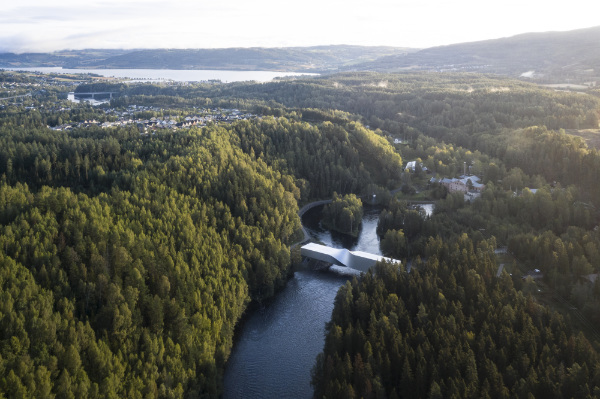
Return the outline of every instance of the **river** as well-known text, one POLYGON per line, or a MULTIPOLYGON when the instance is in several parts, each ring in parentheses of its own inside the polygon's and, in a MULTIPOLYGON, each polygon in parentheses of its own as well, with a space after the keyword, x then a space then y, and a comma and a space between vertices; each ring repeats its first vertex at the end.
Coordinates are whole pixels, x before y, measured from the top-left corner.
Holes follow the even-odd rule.
MULTIPOLYGON (((236 341, 225 371, 223 399, 277 398, 311 398, 313 393, 310 383, 310 373, 318 353, 322 351, 324 343, 325 324, 330 320, 335 296, 339 287, 352 277, 342 274, 346 268, 341 267, 328 271, 319 271, 302 268, 296 271, 284 289, 268 304, 262 308, 254 310, 243 322, 236 336, 236 341)), ((312 238, 330 246, 381 254, 376 230, 380 209, 376 208, 365 208, 362 227, 358 238, 353 238, 322 229, 319 225, 320 206, 308 211, 303 217, 303 224, 312 238)))
POLYGON ((295 76, 316 76, 320 74, 308 73, 265 71, 242 71, 220 70, 182 70, 160 69, 72 69, 57 67, 33 67, 31 68, 3 68, 9 70, 27 71, 34 72, 72 74, 95 74, 100 76, 145 81, 155 81, 168 80, 180 82, 199 82, 213 80, 219 80, 224 83, 246 81, 268 82, 278 77, 295 76))

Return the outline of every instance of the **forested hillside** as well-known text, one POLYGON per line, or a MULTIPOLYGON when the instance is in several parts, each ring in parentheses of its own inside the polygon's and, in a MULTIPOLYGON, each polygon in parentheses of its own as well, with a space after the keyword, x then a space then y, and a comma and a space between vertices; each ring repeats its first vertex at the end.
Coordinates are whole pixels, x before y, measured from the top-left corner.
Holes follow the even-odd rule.
MULTIPOLYGON (((57 114, 41 111, 24 112, 16 106, 0 110, 0 229, 2 315, 0 319, 0 391, 9 397, 199 397, 215 397, 221 392, 222 372, 232 346, 234 328, 250 301, 268 300, 288 279, 290 260, 289 246, 300 228, 297 201, 331 195, 335 189, 346 193, 400 174, 401 160, 388 143, 356 123, 311 125, 290 120, 269 118, 177 132, 162 131, 142 136, 136 127, 105 129, 94 127, 74 129, 68 133, 51 131, 45 127, 57 114), (386 164, 370 155, 381 152, 390 154, 386 164), (377 171, 390 171, 385 179, 377 171)), ((65 121, 98 116, 98 110, 83 107, 60 114, 65 121)))
POLYGON ((354 66, 355 70, 388 71, 400 71, 405 68, 441 71, 473 71, 506 75, 516 78, 527 72, 534 81, 562 83, 567 82, 588 84, 598 79, 599 56, 597 43, 600 39, 600 27, 595 27, 566 31, 526 33, 510 37, 474 42, 454 44, 429 48, 403 55, 386 56, 376 60, 354 66))
MULTIPOLYGON (((599 189, 600 154, 561 129, 598 128, 599 99, 591 95, 557 92, 498 77, 476 74, 350 74, 258 84, 119 84, 120 97, 101 107, 67 104, 60 98, 68 88, 54 87, 0 108, 0 371, 0 390, 6 397, 216 397, 221 391, 223 368, 232 347, 234 329, 251 301, 261 303, 274 296, 290 277, 290 246, 300 235, 299 205, 315 199, 378 193, 384 207, 378 228, 384 253, 411 262, 411 273, 385 265, 340 291, 328 333, 327 344, 315 370, 316 396, 481 397, 583 397, 597 395, 600 280, 591 285, 587 276, 600 272, 599 189), (134 124, 102 129, 97 122, 128 118, 138 120, 168 116, 178 123, 195 114, 223 112, 234 107, 257 116, 231 123, 208 122, 202 127, 145 130, 134 124), (468 204, 462 194, 447 194, 442 186, 426 186, 431 177, 455 177, 467 164, 486 186, 480 198, 468 204), (402 195, 414 193, 417 186, 437 198, 435 214, 427 218, 388 193, 403 186, 402 195), (502 272, 492 251, 502 246, 511 258, 502 272), (544 275, 537 281, 521 280, 521 275, 534 268, 544 275), (403 171, 403 163, 413 160, 424 165, 413 173, 403 171), (588 325, 571 317, 574 308, 588 325), (47 128, 70 125, 62 132, 47 128)), ((340 208, 338 213, 358 212, 358 200, 340 208)), ((13 79, 32 85, 37 81, 19 75, 13 79)))
MULTIPOLYGON (((70 154, 67 148, 83 144, 76 138, 65 139, 46 132, 46 150, 58 157, 49 173, 21 168, 38 162, 14 162, 14 174, 3 180, 1 192, 3 233, 1 239, 5 261, 25 276, 33 287, 25 291, 15 282, 6 281, 2 285, 5 300, 3 338, 12 343, 2 352, 3 368, 13 376, 2 388, 10 393, 27 392, 32 395, 35 386, 26 377, 42 371, 45 382, 55 394, 82 396, 130 396, 134 394, 180 395, 194 391, 217 395, 221 370, 230 350, 234 326, 250 299, 266 298, 285 282, 289 265, 288 241, 299 226, 293 193, 282 186, 280 175, 265 165, 252 161, 217 133, 143 140, 135 130, 129 144, 137 148, 135 153, 117 147, 116 154, 101 150, 92 159, 105 158, 105 164, 69 163, 67 155, 87 159, 87 147, 70 154), (32 294, 47 310, 40 314, 30 300, 32 294), (31 183, 31 188, 21 183, 9 184, 13 175, 31 183), (242 209, 235 196, 247 198, 249 209, 242 209), (75 183, 74 189, 60 187, 63 180, 75 183), (127 161, 113 159, 128 153, 127 161), (31 315, 24 312, 33 305, 31 315)), ((14 144, 22 149, 28 145, 13 136, 14 144)))
MULTIPOLYGON (((589 95, 555 92, 529 85, 481 75, 402 75, 346 75, 304 82, 272 83, 269 93, 284 104, 305 107, 331 106, 361 115, 364 122, 381 129, 383 133, 402 140, 402 157, 423 162, 429 173, 452 177, 463 172, 463 164, 482 177, 487 189, 470 205, 459 192, 437 202, 434 214, 429 219, 393 199, 382 214, 378 231, 383 237, 381 247, 385 254, 412 262, 411 271, 380 269, 340 293, 328 331, 326 348, 314 371, 316 397, 452 397, 499 397, 532 395, 543 397, 594 397, 598 339, 598 286, 587 279, 600 271, 597 254, 600 247, 597 231, 600 196, 597 183, 600 153, 587 147, 580 138, 565 134, 562 128, 598 128, 599 99, 589 95), (456 300, 460 310, 435 309, 442 298, 452 297, 456 286, 466 291, 480 286, 460 272, 466 263, 474 278, 484 281, 476 295, 481 305, 472 308, 460 293, 456 300), (455 320, 473 320, 479 323, 457 326, 452 339, 473 332, 464 342, 439 341, 448 316, 455 320), (502 273, 493 255, 479 256, 497 246, 507 246, 513 279, 502 273), (519 325, 495 318, 506 304, 523 314, 519 325), (567 321, 548 338, 549 325, 562 317, 539 304, 564 311, 567 321), (523 323, 530 323, 536 346, 520 343, 523 323), (579 361, 560 348, 583 346, 579 361), (541 278, 537 283, 519 277, 536 268, 541 278), (383 305, 398 297, 402 306, 412 306, 409 311, 383 305), (438 355, 461 347, 461 352, 442 360, 438 355), (587 337, 571 332, 574 325, 586 332, 587 337), (399 278, 408 282, 400 287, 391 289, 399 278), (518 357, 531 348, 527 363, 518 357), (442 250, 432 249, 432 243, 443 243, 442 250), (540 312, 548 312, 541 323, 538 319, 540 312), (550 348, 554 361, 544 356, 550 348), (472 262, 468 260, 471 252, 478 254, 472 262), (510 353, 510 345, 521 345, 510 353), (483 253, 471 249, 483 246, 483 253), (497 284, 509 284, 498 291, 497 284), (437 290, 423 292, 433 285, 437 290), (426 324, 420 315, 428 315, 426 324), (407 314, 401 323, 400 314, 407 314)), ((411 184, 410 179, 430 179, 421 172, 402 178, 403 184, 411 184)))
POLYGON ((447 397, 476 398, 542 397, 547 398, 590 398, 600 395, 598 354, 583 335, 574 333, 562 317, 535 303, 531 298, 516 290, 507 273, 496 279, 493 247, 485 241, 475 248, 467 235, 446 244, 439 239, 429 241, 427 262, 417 264, 411 273, 392 265, 381 264, 360 279, 349 283, 338 292, 323 354, 319 355, 314 371, 315 397, 338 397, 443 398, 447 397))
POLYGON ((586 147, 580 138, 564 134, 560 129, 598 128, 600 100, 593 95, 555 91, 530 84, 493 76, 469 74, 337 74, 331 77, 299 81, 271 83, 260 87, 256 85, 233 86, 220 92, 219 96, 227 95, 277 101, 289 107, 336 109, 360 115, 364 124, 381 129, 386 135, 411 141, 423 134, 434 139, 499 158, 508 168, 519 167, 530 175, 540 174, 549 182, 560 180, 564 186, 576 183, 590 193, 590 198, 600 198, 600 190, 597 185, 598 159, 597 152, 586 147))
POLYGON ((336 70, 341 67, 348 67, 354 64, 376 60, 381 57, 409 53, 417 49, 397 47, 381 46, 331 45, 327 46, 267 48, 263 47, 241 48, 168 49, 120 50, 110 50, 96 49, 61 51, 50 53, 0 53, 0 66, 9 67, 25 67, 56 66, 67 68, 129 69, 133 68, 152 69, 166 69, 187 70, 191 69, 230 70, 258 70, 318 72, 336 70))

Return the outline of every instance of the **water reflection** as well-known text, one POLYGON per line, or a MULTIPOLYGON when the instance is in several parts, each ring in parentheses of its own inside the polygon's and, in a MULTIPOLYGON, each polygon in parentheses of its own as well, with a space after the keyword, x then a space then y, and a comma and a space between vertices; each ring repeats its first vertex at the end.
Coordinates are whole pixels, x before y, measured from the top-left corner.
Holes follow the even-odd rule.
POLYGON ((269 305, 257 310, 244 322, 227 365, 224 382, 224 398, 311 398, 313 393, 310 383, 310 373, 318 353, 322 351, 324 343, 325 323, 330 319, 336 292, 349 278, 331 273, 307 270, 301 270, 296 272, 284 290, 269 305))
POLYGON ((337 232, 328 230, 323 228, 320 222, 322 209, 324 207, 320 206, 312 209, 306 212, 303 218, 303 224, 312 239, 325 245, 337 248, 344 248, 372 253, 378 255, 382 255, 379 245, 380 241, 376 231, 377 225, 381 211, 381 207, 371 207, 365 206, 363 210, 363 217, 361 226, 358 237, 354 237, 337 232))
MULTIPOLYGON (((227 399, 236 398, 310 398, 314 394, 310 383, 310 373, 318 353, 322 351, 324 343, 325 324, 330 320, 335 296, 340 286, 352 278, 325 271, 303 270, 296 271, 284 290, 275 297, 272 302, 262 308, 254 310, 245 320, 239 332, 225 372, 223 397, 227 399)), ((303 224, 313 239, 334 247, 381 254, 376 230, 380 209, 376 208, 365 208, 362 226, 357 239, 323 229, 320 225, 321 206, 307 212, 303 218, 303 224)))

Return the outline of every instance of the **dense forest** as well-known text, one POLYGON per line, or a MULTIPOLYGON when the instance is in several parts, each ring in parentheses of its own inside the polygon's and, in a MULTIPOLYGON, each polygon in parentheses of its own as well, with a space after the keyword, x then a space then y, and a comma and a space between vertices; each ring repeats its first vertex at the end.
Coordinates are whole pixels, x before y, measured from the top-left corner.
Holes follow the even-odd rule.
MULTIPOLYGON (((82 147, 81 163, 66 160, 49 175, 37 172, 35 160, 30 171, 15 162, 15 176, 31 175, 31 187, 23 183, 9 184, 10 177, 2 181, 2 246, 6 262, 27 278, 31 287, 25 289, 10 280, 3 284, 4 324, 2 331, 9 345, 2 354, 3 368, 13 376, 3 387, 8 392, 33 394, 37 384, 25 378, 43 370, 44 381, 57 395, 93 396, 178 395, 195 391, 216 396, 222 366, 230 350, 234 326, 251 297, 258 300, 269 296, 285 282, 290 261, 287 244, 299 226, 294 193, 285 189, 278 174, 263 164, 252 161, 215 132, 206 136, 167 138, 142 141, 135 131, 140 159, 130 154, 126 161, 120 158, 126 151, 99 151, 106 163, 88 167, 86 149, 82 147), (37 302, 45 305, 46 313, 38 314, 37 302), (74 182, 74 188, 61 186, 62 181, 74 182), (236 195, 247 199, 247 205, 237 201, 236 195)), ((77 137, 57 145, 56 156, 69 154, 67 144, 79 145, 77 137)), ((47 148, 52 148, 52 134, 48 134, 47 148)))
MULTIPOLYGON (((598 126, 598 99, 588 95, 550 92, 523 84, 499 84, 491 78, 473 79, 467 86, 460 76, 433 77, 441 84, 433 88, 423 76, 408 82, 369 76, 361 84, 346 74, 336 87, 320 87, 321 93, 338 90, 347 94, 337 98, 340 109, 357 113, 384 132, 409 143, 402 145, 402 157, 422 163, 430 175, 457 176, 467 164, 471 172, 483 177, 487 190, 470 205, 459 192, 437 201, 435 213, 429 218, 398 200, 391 200, 380 217, 378 232, 382 237, 381 247, 385 254, 411 262, 411 272, 380 268, 340 292, 328 331, 326 345, 314 371, 315 397, 528 397, 589 397, 598 395, 594 377, 597 369, 597 335, 600 298, 597 284, 587 280, 599 272, 598 211, 600 194, 596 182, 600 157, 596 150, 587 148, 581 139, 553 129, 598 126), (438 308, 441 298, 452 298, 455 289, 470 290, 477 285, 464 274, 465 269, 482 282, 476 295, 482 302, 473 307, 461 294, 457 298, 458 309, 438 308), (503 245, 512 258, 513 277, 498 271, 494 254, 468 259, 471 253, 488 252, 503 245), (388 97, 387 107, 356 108, 349 92, 372 99, 388 97), (521 343, 523 325, 529 319, 536 346, 521 343), (507 303, 521 316, 518 322, 498 319, 507 303), (579 345, 585 358, 575 359, 558 348, 579 345), (535 268, 542 277, 539 283, 520 277, 535 268), (559 304, 568 304, 567 323, 554 310, 559 304), (552 332, 552 342, 545 341, 550 323, 562 326, 552 332), (453 340, 439 340, 448 334, 449 323, 453 323, 453 340), (456 325, 457 320, 478 321, 477 325, 456 325), (551 360, 542 354, 552 347, 555 358, 551 360), (571 330, 576 323, 588 336, 571 330), (527 368, 518 355, 525 353, 528 358, 527 368), (587 369, 576 383, 570 378, 587 369), (400 308, 386 304, 399 298, 400 308), (410 89, 422 78, 423 87, 410 89), (539 320, 540 311, 545 313, 544 321, 539 320), (520 345, 512 353, 509 345, 520 345), (432 286, 436 292, 422 292, 432 286), (448 351, 448 359, 438 357, 448 351), (397 90, 406 86, 407 94, 397 90), (365 81, 375 83, 365 88, 365 81)), ((403 177, 404 185, 429 179, 420 169, 403 177)), ((300 99, 301 106, 313 106, 317 100, 300 99)), ((281 96, 283 103, 299 101, 298 91, 294 101, 281 96)), ((433 192, 440 193, 439 187, 430 187, 433 192)))
MULTIPOLYGON (((585 397, 598 395, 600 281, 591 284, 589 276, 600 272, 598 152, 561 129, 598 128, 599 99, 593 95, 558 92, 494 76, 466 74, 378 74, 356 73, 260 84, 116 84, 121 95, 103 106, 67 105, 62 98, 67 87, 52 86, 24 100, 0 106, 0 393, 7 397, 217 397, 222 390, 222 372, 232 347, 235 328, 250 303, 264 303, 286 284, 294 257, 289 247, 301 238, 298 206, 316 199, 337 199, 327 211, 342 229, 354 230, 360 213, 359 197, 376 195, 383 208, 378 228, 383 253, 411 264, 410 271, 385 264, 339 290, 325 345, 314 370, 315 397, 585 397), (205 108, 237 108, 260 115, 256 119, 144 134, 134 125, 104 129, 96 125, 55 132, 47 127, 90 120, 112 120, 107 110, 125 111, 131 105, 157 107, 140 113, 145 119, 167 113, 183 118, 205 108), (487 187, 472 203, 430 181, 431 177, 456 177, 467 166, 487 187), (406 197, 427 190, 437 202, 430 218, 389 192, 398 188, 406 197), (504 271, 498 272, 497 248, 511 256, 504 271), (402 168, 411 159, 424 166, 410 173, 402 168), (530 269, 539 269, 542 279, 520 278, 530 269), (570 308, 576 309, 588 328, 570 317, 570 308), (554 303, 559 300, 568 304, 566 312, 554 303)), ((14 79, 27 85, 37 81, 18 75, 14 79)), ((86 85, 81 91, 108 86, 86 85)))
POLYGON ((410 273, 397 266, 381 264, 361 278, 341 288, 337 295, 324 350, 319 356, 313 374, 315 397, 466 398, 525 398, 532 397, 555 398, 591 398, 600 395, 598 354, 583 335, 574 333, 561 316, 534 302, 531 297, 516 290, 508 273, 496 279, 493 244, 483 241, 475 248, 466 234, 451 243, 432 238, 427 247, 427 262, 418 262, 410 273))
POLYGON ((348 194, 344 196, 340 196, 334 192, 332 202, 324 206, 322 213, 323 214, 322 221, 323 225, 329 229, 353 236, 358 236, 358 232, 361 224, 363 215, 362 202, 360 198, 353 194, 348 194))
MULTIPOLYGON (((386 170, 398 176, 402 161, 387 142, 357 123, 312 125, 282 118, 274 118, 143 136, 136 127, 107 129, 96 127, 75 129, 68 133, 49 131, 44 125, 55 116, 37 112, 16 112, 8 107, 0 121, 0 223, 2 313, 0 335, 0 391, 9 397, 180 397, 217 396, 221 390, 223 367, 231 349, 234 329, 250 301, 265 301, 284 285, 290 274, 290 246, 299 231, 298 201, 332 195, 335 189, 346 192, 386 181, 377 171, 386 170), (390 154, 386 164, 371 155, 380 152, 390 154)), ((99 111, 82 107, 64 114, 65 119, 85 118, 99 111)))

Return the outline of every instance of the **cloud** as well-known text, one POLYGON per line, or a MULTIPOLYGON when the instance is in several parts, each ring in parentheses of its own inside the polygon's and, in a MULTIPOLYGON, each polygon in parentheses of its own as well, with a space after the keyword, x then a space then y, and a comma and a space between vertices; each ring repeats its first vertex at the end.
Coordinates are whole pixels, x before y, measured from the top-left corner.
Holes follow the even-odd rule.
POLYGON ((19 53, 24 51, 21 49, 27 48, 27 47, 31 41, 31 38, 24 35, 15 35, 3 37, 0 41, 0 53, 15 52, 19 53))
POLYGON ((54 0, 51 4, 46 0, 15 0, 4 7, 0 17, 0 51, 43 51, 85 48, 134 48, 165 47, 178 48, 276 46, 298 46, 322 44, 351 44, 425 47, 455 42, 488 39, 530 31, 551 30, 565 30, 597 25, 593 12, 581 14, 578 10, 589 0, 571 0, 570 7, 565 8, 539 0, 526 1, 508 0, 502 4, 467 0, 444 1, 438 0, 345 0, 305 0, 293 3, 270 0, 243 1, 239 0, 210 1, 206 0, 54 0))

